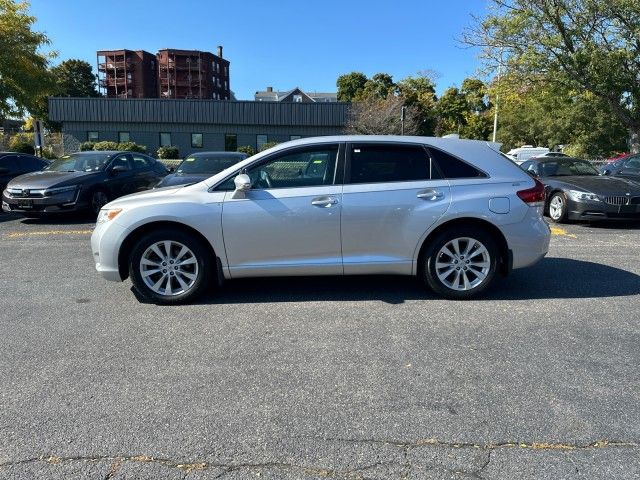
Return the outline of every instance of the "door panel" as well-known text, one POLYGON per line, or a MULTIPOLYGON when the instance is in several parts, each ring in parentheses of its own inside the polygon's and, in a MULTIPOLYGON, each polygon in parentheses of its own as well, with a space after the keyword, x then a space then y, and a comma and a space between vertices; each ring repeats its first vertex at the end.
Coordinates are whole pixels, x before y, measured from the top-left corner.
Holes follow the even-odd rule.
POLYGON ((341 151, 338 144, 331 143, 307 147, 298 147, 278 152, 246 168, 245 172, 251 180, 251 189, 243 194, 230 191, 226 194, 223 209, 223 233, 231 277, 291 274, 309 275, 328 274, 342 274, 340 227, 341 199, 342 185, 335 185, 335 172, 342 166, 341 151))
POLYGON ((449 181, 436 178, 440 175, 422 145, 411 145, 375 144, 354 144, 347 147, 346 183, 343 189, 342 218, 341 222, 344 274, 387 273, 411 274, 414 253, 425 232, 446 212, 450 203, 449 181))
POLYGON ((341 186, 330 185, 298 188, 254 190, 247 192, 244 199, 232 199, 233 192, 226 192, 223 210, 223 234, 231 276, 235 278, 246 276, 265 276, 287 274, 314 275, 325 274, 329 275, 342 274, 342 265, 340 253, 340 234, 341 186))

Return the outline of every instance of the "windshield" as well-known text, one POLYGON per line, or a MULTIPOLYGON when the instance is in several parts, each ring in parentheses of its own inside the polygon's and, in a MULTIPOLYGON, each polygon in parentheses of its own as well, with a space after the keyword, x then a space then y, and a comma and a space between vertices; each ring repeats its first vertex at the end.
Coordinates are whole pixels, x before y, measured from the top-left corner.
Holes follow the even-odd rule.
POLYGON ((214 156, 192 156, 188 157, 181 163, 175 173, 184 174, 206 174, 213 175, 220 172, 225 169, 244 159, 246 157, 239 155, 218 155, 214 156))
POLYGON ((561 161, 548 161, 540 164, 540 168, 541 176, 546 177, 569 176, 595 176, 599 175, 599 171, 588 162, 581 160, 569 161, 563 160, 561 161))
POLYGON ((64 172, 78 171, 92 172, 101 170, 110 158, 110 154, 80 153, 70 155, 66 155, 54 161, 45 169, 49 171, 64 172))

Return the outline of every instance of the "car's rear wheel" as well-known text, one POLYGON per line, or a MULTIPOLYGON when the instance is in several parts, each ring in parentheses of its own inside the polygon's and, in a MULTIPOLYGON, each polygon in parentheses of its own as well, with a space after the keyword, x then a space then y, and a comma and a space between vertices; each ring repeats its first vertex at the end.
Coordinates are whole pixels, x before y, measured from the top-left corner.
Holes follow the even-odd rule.
POLYGON ((567 220, 567 204, 565 195, 561 192, 557 192, 552 195, 550 199, 548 208, 549 216, 551 220, 557 223, 565 223, 567 220))
POLYGON ((473 227, 469 228, 455 227, 444 231, 430 242, 423 258, 424 264, 423 272, 425 281, 432 290, 448 299, 470 299, 482 293, 491 285, 496 273, 499 253, 497 245, 492 236, 482 229, 473 227))
POLYGON ((130 256, 129 273, 135 288, 143 297, 156 303, 169 304, 176 304, 188 302, 200 295, 207 288, 213 268, 211 254, 205 245, 197 238, 182 232, 163 229, 146 235, 139 240, 134 247, 130 256))

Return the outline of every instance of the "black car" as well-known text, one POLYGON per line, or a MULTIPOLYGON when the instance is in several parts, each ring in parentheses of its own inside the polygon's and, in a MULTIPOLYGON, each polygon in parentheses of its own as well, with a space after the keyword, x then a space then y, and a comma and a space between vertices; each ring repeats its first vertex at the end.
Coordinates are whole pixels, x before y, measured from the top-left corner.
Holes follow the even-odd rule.
POLYGON ((538 158, 524 162, 521 167, 544 183, 546 194, 545 211, 553 221, 560 223, 573 220, 640 219, 640 184, 624 178, 618 177, 603 176, 588 161, 572 158, 538 158))
POLYGON ((50 162, 32 155, 13 152, 0 152, 0 191, 5 189, 10 180, 20 175, 41 170, 45 168, 50 162))
POLYGON ((640 181, 640 154, 632 155, 616 161, 603 165, 600 169, 603 175, 619 176, 627 178, 631 180, 640 181))
POLYGON ((163 187, 183 185, 196 183, 204 180, 247 158, 247 154, 239 152, 200 152, 189 155, 181 162, 174 172, 164 178, 156 187, 163 187))
POLYGON ((143 154, 132 152, 102 151, 86 151, 68 155, 54 161, 42 171, 19 176, 10 181, 3 193, 3 209, 13 212, 19 212, 27 216, 36 217, 54 213, 89 210, 95 214, 109 201, 121 196, 141 191, 154 187, 169 172, 164 165, 153 158, 143 154))

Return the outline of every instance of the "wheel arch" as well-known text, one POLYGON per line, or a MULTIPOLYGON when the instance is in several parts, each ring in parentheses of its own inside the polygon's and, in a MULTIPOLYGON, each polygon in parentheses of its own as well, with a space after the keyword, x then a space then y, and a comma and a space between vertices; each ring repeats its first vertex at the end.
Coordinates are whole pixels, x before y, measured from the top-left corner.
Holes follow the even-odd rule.
POLYGON ((129 277, 128 260, 137 241, 145 235, 153 231, 164 228, 180 230, 196 237, 206 246, 212 258, 216 263, 219 282, 222 277, 222 268, 220 260, 212 244, 201 232, 190 226, 179 222, 168 220, 164 221, 155 221, 144 224, 138 227, 129 233, 120 246, 118 253, 118 268, 121 279, 124 280, 129 277))
POLYGON ((471 226, 485 230, 496 242, 499 252, 499 258, 498 271, 504 275, 509 275, 511 268, 511 253, 509 249, 507 240, 502 232, 497 226, 486 220, 474 217, 462 217, 453 219, 439 225, 429 233, 420 246, 415 273, 421 276, 424 270, 424 256, 428 246, 433 239, 442 232, 454 227, 467 227, 471 226))

